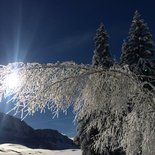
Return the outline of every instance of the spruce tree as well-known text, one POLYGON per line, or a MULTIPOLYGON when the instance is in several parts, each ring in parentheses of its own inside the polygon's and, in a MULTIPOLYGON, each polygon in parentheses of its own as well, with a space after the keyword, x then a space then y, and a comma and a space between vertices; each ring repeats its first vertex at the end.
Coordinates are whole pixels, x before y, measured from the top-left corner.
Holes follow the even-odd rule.
MULTIPOLYGON (((98 131, 97 127, 89 128, 89 131, 87 126, 91 123, 96 116, 98 112, 99 111, 93 111, 95 112, 91 113, 89 117, 85 117, 80 120, 78 120, 77 133, 76 142, 81 145, 81 148, 83 152, 82 155, 108 155, 109 153, 110 152, 104 153, 100 153, 94 150, 92 146, 93 142, 95 138, 98 133, 98 131), (87 131, 87 132, 84 131, 88 130, 87 131)), ((95 46, 94 55, 92 61, 93 68, 94 67, 102 67, 108 69, 111 65, 112 67, 113 63, 109 48, 108 40, 108 36, 104 26, 102 22, 97 30, 97 32, 95 38, 95 46)))
POLYGON ((101 67, 108 68, 113 64, 112 61, 111 55, 110 53, 108 41, 108 37, 107 33, 103 24, 101 23, 98 29, 97 28, 97 32, 95 38, 95 47, 94 54, 92 62, 92 65, 95 67, 99 66, 101 67))
MULTIPOLYGON (((136 11, 134 16, 133 19, 127 40, 123 42, 122 48, 121 63, 124 64, 128 64, 131 71, 132 71, 137 74, 144 75, 144 77, 139 80, 145 81, 149 81, 151 84, 155 85, 154 83, 155 71, 154 73, 155 68, 154 64, 152 60, 155 54, 154 45, 154 43, 152 39, 152 36, 147 25, 141 17, 141 15, 136 11)), ((152 89, 148 84, 146 87, 146 85, 144 87, 150 89, 148 90, 152 90, 152 89)))
POLYGON ((141 15, 136 11, 132 21, 131 27, 129 31, 129 35, 126 41, 125 40, 122 46, 122 50, 121 61, 122 64, 127 64, 133 66, 131 65, 137 64, 140 58, 143 59, 150 59, 154 56, 155 52, 153 49, 154 43, 152 39, 152 36, 147 25, 141 17, 141 15))

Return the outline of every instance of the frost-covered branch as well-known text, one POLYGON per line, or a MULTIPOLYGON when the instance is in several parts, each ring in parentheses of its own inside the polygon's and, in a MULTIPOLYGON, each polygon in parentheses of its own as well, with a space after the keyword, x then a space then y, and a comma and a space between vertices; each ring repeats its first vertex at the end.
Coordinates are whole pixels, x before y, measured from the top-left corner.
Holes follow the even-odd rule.
POLYGON ((142 85, 136 78, 136 76, 130 72, 128 68, 116 66, 112 67, 108 70, 103 68, 94 68, 89 65, 79 65, 72 62, 66 62, 62 63, 50 64, 26 63, 28 64, 21 63, 17 63, 9 64, 6 66, 1 66, 0 71, 0 99, 10 96, 9 102, 15 102, 15 106, 13 110, 17 112, 22 112, 22 118, 26 114, 34 114, 38 110, 44 111, 46 105, 55 115, 60 110, 66 111, 70 105, 74 104, 75 111, 84 110, 85 105, 88 112, 88 107, 93 110, 92 104, 97 103, 99 106, 103 101, 109 103, 109 100, 114 101, 118 100, 118 98, 123 101, 122 105, 128 99, 128 95, 131 96, 135 93, 134 90, 136 89, 140 89, 139 95, 143 94, 142 85), (6 82, 7 77, 16 72, 17 77, 19 81, 17 86, 13 89, 10 89, 8 84, 6 82))
MULTIPOLYGON (((96 68, 89 65, 79 65, 72 62, 63 62, 65 63, 48 64, 28 63, 30 64, 18 63, 9 64, 6 66, 0 66, 0 99, 2 100, 9 96, 10 100, 7 102, 15 102, 15 106, 12 110, 16 113, 21 113, 22 119, 28 115, 32 115, 39 110, 44 111, 46 106, 53 112, 54 116, 58 114, 60 110, 65 111, 72 105, 73 105, 77 120, 90 118, 92 121, 87 123, 83 132, 88 132, 95 128, 98 132, 92 144, 92 148, 102 153, 108 146, 112 150, 123 147, 129 153, 133 150, 132 154, 134 154, 134 149, 132 149, 133 137, 136 132, 140 133, 139 137, 134 137, 135 141, 143 135, 143 139, 139 141, 141 143, 136 143, 135 147, 139 148, 143 146, 148 151, 150 146, 148 140, 155 132, 154 128, 155 124, 154 118, 155 114, 155 88, 153 84, 148 81, 142 82, 140 76, 133 73, 129 70, 128 66, 117 66, 115 65, 109 69, 105 69, 101 67, 96 68), (8 83, 8 77, 12 77, 11 74, 15 74, 18 81, 17 87, 10 87, 8 83), (149 88, 145 87, 149 85, 149 88), (95 117, 92 120, 91 117, 95 117)), ((154 80, 154 77, 148 77, 153 80, 154 80)))

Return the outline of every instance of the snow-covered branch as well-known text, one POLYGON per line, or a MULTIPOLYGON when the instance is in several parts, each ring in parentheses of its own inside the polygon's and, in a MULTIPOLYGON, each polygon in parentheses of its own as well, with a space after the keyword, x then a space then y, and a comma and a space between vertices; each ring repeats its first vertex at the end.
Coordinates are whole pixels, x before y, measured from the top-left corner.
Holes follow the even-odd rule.
MULTIPOLYGON (((60 110, 65 111, 72 105, 73 105, 77 120, 90 118, 92 121, 87 123, 83 132, 88 132, 95 128, 98 132, 92 145, 93 149, 102 152, 108 144, 113 150, 122 147, 130 152, 132 146, 126 144, 132 144, 132 138, 135 132, 145 133, 143 131, 147 129, 146 134, 155 133, 153 126, 155 125, 154 117, 155 113, 155 86, 147 81, 142 82, 139 76, 131 72, 127 66, 121 66, 115 65, 108 69, 93 67, 90 65, 79 65, 72 62, 63 62, 65 63, 48 64, 28 63, 30 64, 18 63, 9 64, 6 66, 0 66, 0 99, 2 100, 9 96, 10 100, 7 102, 15 102, 15 106, 12 110, 16 113, 21 113, 21 118, 24 118, 28 115, 32 115, 39 110, 44 111, 46 106, 51 110, 54 116, 58 115, 60 110), (13 77, 14 74, 18 80, 17 85, 10 85, 9 77, 13 77), (145 127, 149 124, 150 129, 145 127), (112 137, 111 141, 108 137, 112 137), (91 117, 95 117, 92 120, 91 117)), ((148 135, 143 141, 143 145, 148 146, 148 135)), ((10 84, 14 84, 13 79, 10 84)))
POLYGON ((23 118, 27 114, 34 114, 38 110, 44 111, 46 105, 55 115, 60 110, 66 111, 70 105, 74 104, 74 108, 77 113, 82 109, 82 111, 92 111, 95 107, 103 105, 102 103, 107 103, 111 102, 115 105, 116 100, 119 100, 116 102, 122 102, 121 106, 122 105, 127 102, 128 99, 133 97, 139 100, 140 96, 144 93, 143 88, 141 83, 137 80, 135 75, 131 73, 127 67, 123 67, 115 66, 110 68, 109 70, 101 68, 94 68, 89 65, 79 65, 72 62, 66 62, 62 63, 49 64, 27 63, 28 64, 20 63, 13 63, 6 66, 1 66, 0 71, 0 99, 2 100, 8 96, 10 96, 9 102, 15 102, 15 106, 13 110, 17 112, 21 112, 23 118), (14 73, 15 73, 19 81, 17 86, 11 89, 6 81, 7 77, 14 73), (137 88, 139 91, 138 95, 134 95, 137 94, 137 88))

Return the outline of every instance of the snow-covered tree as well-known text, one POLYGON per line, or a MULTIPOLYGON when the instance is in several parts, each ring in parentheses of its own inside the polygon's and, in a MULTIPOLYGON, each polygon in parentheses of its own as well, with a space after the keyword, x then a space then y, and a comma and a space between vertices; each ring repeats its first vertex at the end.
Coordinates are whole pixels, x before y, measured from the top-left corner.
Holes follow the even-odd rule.
MULTIPOLYGON (((90 124, 97 115, 98 111, 95 111, 88 116, 84 116, 78 120, 77 127, 77 137, 75 138, 78 143, 80 143, 81 148, 83 151, 83 155, 101 155, 101 153, 97 152, 96 153, 92 147, 92 146, 94 139, 98 133, 97 127, 96 129, 95 126, 92 128, 87 129, 87 124, 90 124), (87 130, 87 132, 84 131, 87 130)), ((108 40, 108 36, 104 26, 102 22, 97 30, 97 32, 95 38, 95 47, 94 54, 92 62, 92 66, 94 67, 98 67, 106 69, 110 69, 108 68, 113 65, 113 63, 109 48, 108 40)))
POLYGON ((22 118, 27 115, 31 115, 39 110, 43 111, 46 106, 52 111, 54 115, 58 115, 59 110, 66 111, 71 106, 73 106, 78 120, 85 117, 89 118, 91 116, 93 121, 90 122, 85 126, 83 134, 94 128, 97 132, 95 137, 93 137, 92 142, 91 149, 104 155, 109 154, 123 153, 127 155, 133 155, 137 154, 146 155, 155 155, 155 149, 154 147, 155 139, 155 87, 147 81, 144 82, 139 80, 140 76, 130 71, 127 65, 123 67, 119 66, 114 66, 109 69, 99 68, 95 68, 90 65, 79 65, 72 62, 63 62, 65 63, 47 64, 44 65, 35 63, 26 64, 20 63, 10 64, 6 66, 0 66, 0 100, 10 95, 10 101, 16 101, 15 107, 13 109, 16 113, 20 112, 22 118), (15 77, 19 80, 18 85, 13 87, 9 85, 9 81, 10 77, 15 77), (143 86, 147 83, 152 87, 152 91, 147 90, 143 86), (135 103, 132 106, 127 103, 135 103), (96 116, 93 118, 94 111, 96 116), (132 110, 128 110, 132 108, 132 110))
POLYGON ((153 56, 153 43, 151 39, 151 35, 148 31, 147 27, 141 19, 137 11, 134 17, 129 36, 123 47, 124 48, 121 59, 123 65, 113 65, 109 49, 108 38, 103 25, 97 30, 96 43, 96 47, 93 59, 93 65, 77 64, 73 62, 67 62, 51 64, 27 63, 14 63, 4 66, 0 65, 0 100, 10 97, 8 103, 15 102, 14 108, 10 110, 15 112, 15 114, 20 113, 22 119, 29 115, 33 115, 37 110, 43 111, 47 108, 50 109, 54 116, 58 116, 60 110, 61 111, 66 112, 69 107, 73 106, 76 116, 75 118, 78 122, 79 127, 78 128, 80 135, 78 137, 82 147, 84 155, 155 155, 155 149, 155 84, 154 86, 155 79, 154 72, 155 64, 153 60, 151 64, 149 59, 153 56), (131 69, 131 66, 134 66, 134 73, 131 69), (143 71, 145 73, 138 74, 143 71), (140 80, 145 78, 148 80, 140 80), (147 73, 149 70, 149 76, 147 73))
MULTIPOLYGON (((146 23, 145 24, 143 19, 142 19, 140 14, 136 11, 134 16, 133 19, 129 33, 129 35, 126 41, 125 40, 122 47, 121 64, 128 64, 131 71, 136 72, 134 73, 144 75, 146 76, 140 79, 143 81, 150 81, 153 85, 154 83, 154 79, 151 78, 154 77, 155 77, 154 69, 155 71, 155 69, 152 59, 155 54, 154 46, 154 42, 153 42, 151 33, 150 33, 146 23)), ((148 85, 144 87, 151 89, 148 85)))
POLYGON ((98 29, 97 30, 95 38, 95 47, 94 54, 92 62, 92 64, 95 68, 95 66, 99 67, 97 66, 108 68, 111 66, 112 66, 113 63, 109 48, 108 37, 107 33, 103 24, 101 23, 98 29))
POLYGON ((147 25, 141 17, 141 15, 136 11, 134 16, 132 22, 127 40, 125 40, 122 46, 122 52, 121 59, 121 63, 130 65, 137 64, 140 58, 149 59, 153 57, 155 53, 155 50, 153 49, 154 43, 152 39, 152 36, 147 25))

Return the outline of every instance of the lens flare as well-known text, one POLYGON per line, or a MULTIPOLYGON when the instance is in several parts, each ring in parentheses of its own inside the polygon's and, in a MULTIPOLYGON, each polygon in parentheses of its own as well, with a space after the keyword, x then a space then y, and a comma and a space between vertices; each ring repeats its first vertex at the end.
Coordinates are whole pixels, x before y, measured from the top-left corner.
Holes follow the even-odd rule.
POLYGON ((7 87, 12 90, 17 88, 19 84, 19 79, 17 73, 13 73, 9 75, 8 76, 5 81, 7 87))

